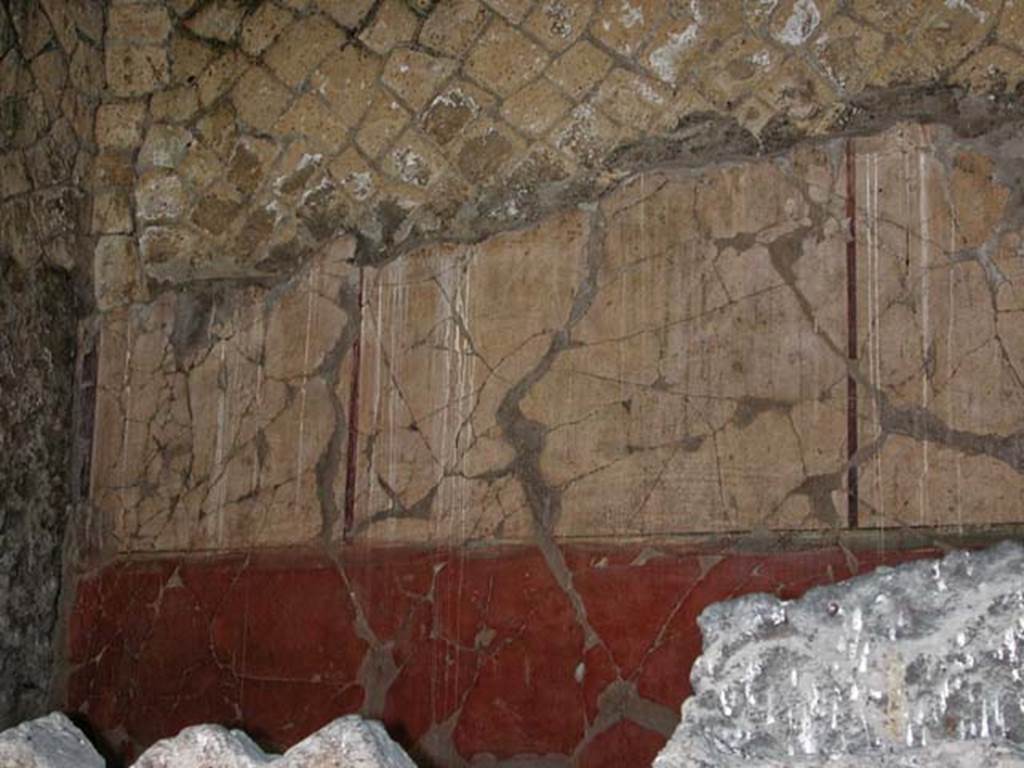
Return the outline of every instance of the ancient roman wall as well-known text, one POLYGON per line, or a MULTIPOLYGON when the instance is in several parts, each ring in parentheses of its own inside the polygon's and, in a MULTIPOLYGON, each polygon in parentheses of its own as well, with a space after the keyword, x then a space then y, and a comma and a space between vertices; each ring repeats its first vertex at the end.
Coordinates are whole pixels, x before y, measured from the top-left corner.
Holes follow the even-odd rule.
POLYGON ((424 765, 492 764, 544 755, 551 765, 647 765, 673 729, 700 643, 695 617, 712 600, 759 589, 784 595, 948 546, 1017 535, 1024 517, 1024 367, 1020 88, 1024 6, 1021 2, 623 2, 170 0, 109 6, 105 38, 106 95, 97 113, 94 217, 97 382, 88 511, 74 528, 79 555, 67 637, 65 700, 123 757, 196 721, 241 725, 269 747, 286 747, 346 711, 378 717, 424 765))
POLYGON ((77 492, 71 480, 75 438, 72 409, 78 309, 88 298, 83 277, 91 268, 89 179, 94 155, 92 118, 103 83, 103 12, 91 2, 7 0, 0 5, 0 457, 0 728, 44 712, 50 704, 54 654, 65 528, 77 492))

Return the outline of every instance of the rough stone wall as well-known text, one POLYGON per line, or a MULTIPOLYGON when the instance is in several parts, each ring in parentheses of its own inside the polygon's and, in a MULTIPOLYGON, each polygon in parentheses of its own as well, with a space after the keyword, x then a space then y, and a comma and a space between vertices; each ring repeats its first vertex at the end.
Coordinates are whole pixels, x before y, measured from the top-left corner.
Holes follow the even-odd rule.
POLYGON ((67 275, 54 271, 26 274, 6 256, 0 264, 0 433, 0 587, 0 724, 9 725, 24 717, 42 712, 46 707, 52 668, 52 646, 60 582, 63 535, 70 507, 67 478, 69 470, 72 384, 74 369, 75 314, 74 295, 67 275))
POLYGON ((43 712, 49 703, 65 529, 70 509, 71 429, 77 313, 82 274, 91 268, 92 245, 88 240, 89 196, 84 186, 92 168, 92 117, 102 84, 103 7, 91 2, 7 0, 0 5, 0 457, 0 726, 43 712))
POLYGON ((90 230, 89 188, 94 154, 93 117, 103 84, 102 54, 103 22, 102 6, 85 0, 5 0, 0 15, 0 195, 0 223, 6 255, 26 271, 42 264, 71 271, 77 264, 86 275, 91 269, 91 248, 85 239, 90 230))
POLYGON ((109 96, 99 115, 98 218, 103 233, 96 259, 100 303, 109 306, 144 297, 154 284, 227 277, 261 278, 290 274, 296 264, 343 231, 358 234, 357 259, 366 262, 388 259, 428 239, 474 240, 595 196, 638 168, 661 162, 701 165, 718 157, 747 156, 789 145, 799 139, 873 127, 915 115, 973 126, 1019 110, 1024 10, 1018 0, 879 2, 875 0, 743 0, 675 2, 635 0, 448 0, 439 3, 404 0, 167 0, 135 3, 116 0, 105 39, 109 96))

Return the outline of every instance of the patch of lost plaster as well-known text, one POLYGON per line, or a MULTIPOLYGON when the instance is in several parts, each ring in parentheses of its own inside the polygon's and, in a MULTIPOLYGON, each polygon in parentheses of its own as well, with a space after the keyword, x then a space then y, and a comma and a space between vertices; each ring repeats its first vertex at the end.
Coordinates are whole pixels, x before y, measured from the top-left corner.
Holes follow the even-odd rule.
POLYGON ((921 561, 810 591, 801 600, 783 601, 768 595, 752 595, 708 607, 698 620, 704 637, 704 652, 690 675, 695 695, 684 703, 681 725, 655 762, 654 767, 763 765, 855 765, 867 760, 882 766, 939 765, 1024 765, 1024 753, 1016 746, 1024 740, 1024 657, 1024 547, 1006 543, 980 553, 954 552, 937 561, 921 561))
POLYGON ((380 264, 438 241, 472 242, 532 223, 613 190, 637 168, 636 155, 655 153, 678 164, 705 166, 723 160, 770 155, 805 138, 823 139, 878 129, 902 119, 929 119, 974 132, 981 126, 1019 118, 1024 59, 1020 47, 1024 18, 1012 5, 1002 13, 993 2, 840 3, 811 0, 659 3, 617 0, 418 3, 233 1, 203 3, 161 0, 126 4, 109 14, 104 41, 107 100, 97 109, 94 234, 98 236, 97 300, 102 309, 139 300, 155 287, 229 279, 285 280, 341 233, 356 236, 359 264, 380 264), (116 252, 120 269, 109 268, 116 252))
MULTIPOLYGON (((400 747, 392 741, 380 724, 353 715, 337 719, 293 747, 280 757, 266 754, 244 733, 214 725, 203 725, 186 728, 176 736, 156 743, 134 763, 135 768, 254 768, 259 765, 273 768, 415 768, 414 764, 400 747)), ((0 734, 0 764, 6 768, 102 768, 105 762, 67 717, 58 712, 26 723, 0 734)))

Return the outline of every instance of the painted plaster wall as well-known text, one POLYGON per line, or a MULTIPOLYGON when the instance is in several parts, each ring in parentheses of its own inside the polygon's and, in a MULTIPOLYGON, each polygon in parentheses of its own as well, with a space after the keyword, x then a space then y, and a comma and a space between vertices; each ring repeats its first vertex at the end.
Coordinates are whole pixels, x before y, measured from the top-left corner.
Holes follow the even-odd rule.
POLYGON ((622 539, 752 531, 834 531, 854 528, 1011 523, 1021 521, 1024 338, 1021 334, 1020 164, 1016 131, 960 141, 942 127, 901 125, 876 138, 833 141, 759 161, 704 170, 645 173, 597 203, 476 244, 429 247, 380 268, 354 266, 352 238, 341 238, 287 283, 275 286, 166 292, 152 302, 112 311, 103 317, 90 527, 97 550, 118 554, 362 543, 428 546, 622 539))
POLYGON ((98 152, 91 174, 98 373, 88 512, 75 522, 79 552, 68 636, 66 702, 124 755, 202 719, 242 725, 272 746, 287 746, 345 711, 378 716, 427 765, 492 764, 542 752, 551 765, 646 765, 673 728, 699 642, 694 617, 707 602, 758 589, 788 594, 936 547, 1015 534, 1022 520, 1020 92, 1024 7, 1018 0, 966 2, 729 2, 172 0, 110 3, 103 40, 107 89, 95 123, 98 152))
POLYGON ((289 281, 271 286, 183 288, 102 316, 87 572, 80 578, 70 634, 68 701, 126 756, 194 721, 239 723, 270 745, 287 746, 345 711, 382 717, 402 744, 429 766, 545 757, 553 765, 646 765, 673 729, 700 643, 695 617, 709 602, 756 590, 784 595, 959 542, 1012 535, 1021 519, 1020 408, 1021 347, 1014 332, 1020 267, 1018 130, 1013 126, 973 139, 958 138, 946 127, 903 124, 876 137, 832 140, 760 160, 642 174, 598 201, 473 245, 432 245, 379 268, 352 263, 353 240, 341 237, 289 281))
POLYGON ((566 591, 537 547, 469 549, 352 547, 332 555, 247 553, 218 557, 175 556, 117 563, 83 580, 70 630, 72 671, 67 702, 104 740, 113 755, 137 756, 144 747, 193 723, 210 722, 241 726, 262 745, 279 749, 291 745, 341 714, 356 712, 383 720, 391 735, 423 766, 501 765, 648 766, 674 730, 682 700, 691 693, 688 671, 702 648, 697 616, 710 603, 755 591, 795 597, 810 587, 866 572, 880 564, 936 554, 934 548, 882 552, 871 542, 791 551, 724 552, 720 543, 705 549, 615 544, 561 549, 573 589, 566 591))

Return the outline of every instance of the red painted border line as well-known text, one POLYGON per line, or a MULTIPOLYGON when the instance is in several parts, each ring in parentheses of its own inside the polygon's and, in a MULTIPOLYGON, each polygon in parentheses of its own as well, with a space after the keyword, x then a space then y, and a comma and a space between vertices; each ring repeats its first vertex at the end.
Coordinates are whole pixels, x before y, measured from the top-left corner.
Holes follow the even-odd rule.
MULTIPOLYGON (((858 360, 857 317, 857 302, 856 191, 856 160, 853 138, 846 141, 846 213, 849 228, 846 251, 848 361, 858 360)), ((848 524, 849 528, 857 528, 859 507, 858 468, 854 461, 858 449, 857 388, 856 382, 852 375, 847 376, 847 446, 848 468, 847 478, 848 524)))
POLYGON ((361 370, 361 342, 363 330, 364 280, 364 268, 360 266, 357 300, 359 316, 359 327, 352 348, 352 366, 348 413, 348 425, 343 530, 343 541, 349 541, 354 525, 355 499, 357 474, 360 376, 361 370))

